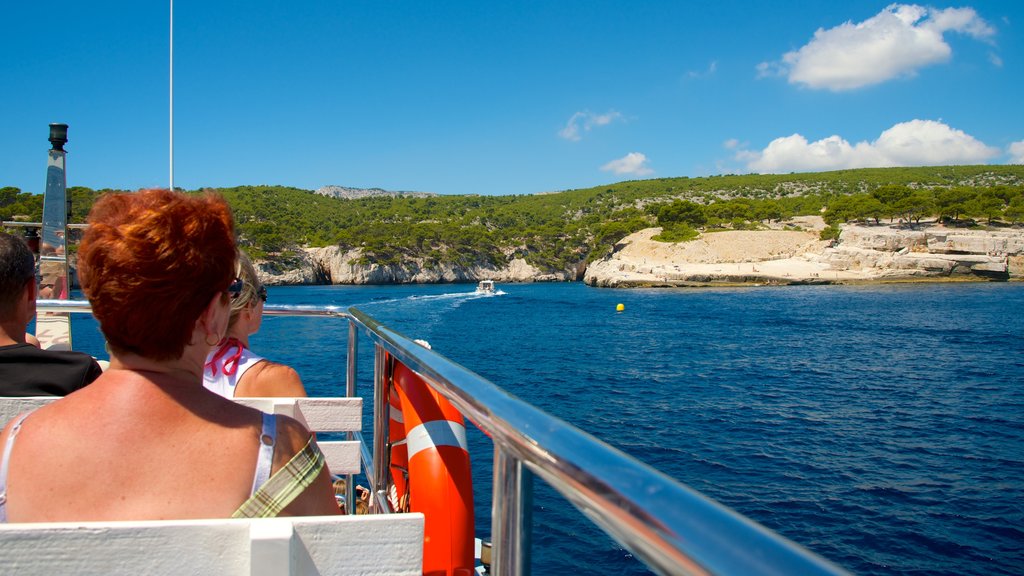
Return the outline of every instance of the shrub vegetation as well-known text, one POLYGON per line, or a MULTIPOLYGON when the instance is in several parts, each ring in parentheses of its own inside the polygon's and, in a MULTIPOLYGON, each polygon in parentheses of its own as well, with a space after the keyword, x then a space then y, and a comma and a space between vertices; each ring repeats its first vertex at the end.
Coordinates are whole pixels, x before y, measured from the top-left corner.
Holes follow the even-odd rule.
MULTIPOLYGON (((729 175, 698 178, 667 178, 633 181, 546 194, 497 196, 460 195, 376 197, 348 200, 319 195, 312 191, 282 186, 245 186, 215 189, 227 199, 234 211, 240 243, 256 257, 286 260, 302 247, 337 245, 344 249, 361 248, 361 262, 395 264, 416 256, 432 267, 444 262, 460 265, 496 265, 518 256, 545 271, 561 270, 608 255, 615 243, 629 234, 648 227, 661 226, 660 241, 676 242, 694 239, 700 230, 752 229, 793 216, 821 214, 829 225, 821 237, 835 238, 839 224, 850 221, 919 223, 924 218, 938 218, 953 226, 1024 224, 1024 166, 956 166, 942 167, 866 169, 787 175, 729 175)), ((41 220, 42 196, 6 186, 0 189, 0 216, 4 220, 41 220)), ((107 190, 70 187, 71 222, 83 222, 94 199, 107 190)))

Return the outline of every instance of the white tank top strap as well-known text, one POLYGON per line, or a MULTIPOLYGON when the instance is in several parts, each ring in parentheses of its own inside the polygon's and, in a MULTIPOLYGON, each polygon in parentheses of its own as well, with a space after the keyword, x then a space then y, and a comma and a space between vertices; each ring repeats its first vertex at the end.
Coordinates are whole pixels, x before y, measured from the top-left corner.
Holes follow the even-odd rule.
POLYGON ((260 437, 260 443, 257 464, 252 489, 250 495, 254 494, 269 478, 272 470, 274 449, 276 442, 276 417, 272 414, 262 413, 262 429, 260 437))
POLYGON ((7 518, 6 510, 7 494, 6 489, 10 457, 16 437, 20 430, 24 421, 31 413, 31 411, 24 413, 17 417, 6 440, 3 450, 2 459, 2 463, 0 463, 0 523, 7 523, 7 518))

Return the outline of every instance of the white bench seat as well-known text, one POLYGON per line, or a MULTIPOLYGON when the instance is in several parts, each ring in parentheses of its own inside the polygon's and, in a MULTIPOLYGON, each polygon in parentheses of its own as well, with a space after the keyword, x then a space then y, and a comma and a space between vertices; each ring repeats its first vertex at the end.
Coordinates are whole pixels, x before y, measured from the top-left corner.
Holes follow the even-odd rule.
MULTIPOLYGON (((424 522, 423 514, 303 517, 264 519, 224 519, 124 522, 89 522, 0 524, 0 572, 25 575, 190 574, 271 576, 290 575, 419 575, 422 569, 424 522)), ((244 398, 235 401, 262 411, 294 417, 316 433, 361 431, 362 398, 244 398)), ((361 471, 359 441, 330 441, 318 440, 332 474, 356 474, 361 471)), ((58 399, 53 397, 0 398, 0 425, 26 410, 34 409, 58 399)))
POLYGON ((244 576, 331 575, 417 575, 421 573, 424 521, 422 513, 383 515, 297 517, 293 518, 182 520, 136 522, 77 522, 0 524, 0 563, 3 573, 46 576, 57 574, 94 575, 123 574, 162 574, 244 576))

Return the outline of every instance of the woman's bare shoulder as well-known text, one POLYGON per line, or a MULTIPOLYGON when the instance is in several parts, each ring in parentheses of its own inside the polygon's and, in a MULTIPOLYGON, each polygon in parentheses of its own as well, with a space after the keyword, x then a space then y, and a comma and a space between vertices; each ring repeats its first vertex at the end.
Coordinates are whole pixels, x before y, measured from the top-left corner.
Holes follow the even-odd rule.
POLYGON ((236 392, 236 396, 255 397, 305 397, 307 394, 298 372, 289 366, 269 361, 265 361, 258 364, 245 373, 240 381, 236 392))
MULTIPOLYGON (((325 465, 314 481, 281 513, 285 516, 306 515, 334 515, 340 513, 334 494, 329 471, 325 465)), ((278 445, 282 450, 275 450, 275 471, 286 463, 310 441, 314 441, 312 433, 296 420, 286 416, 278 415, 278 445)))

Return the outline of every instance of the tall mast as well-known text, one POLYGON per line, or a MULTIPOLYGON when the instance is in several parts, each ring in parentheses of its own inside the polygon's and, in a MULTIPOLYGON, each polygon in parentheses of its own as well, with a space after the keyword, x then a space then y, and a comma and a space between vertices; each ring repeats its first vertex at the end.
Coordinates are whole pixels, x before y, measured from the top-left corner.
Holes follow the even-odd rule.
POLYGON ((173 52, 174 40, 174 1, 170 0, 169 37, 169 53, 170 57, 169 66, 169 187, 173 192, 174 188, 174 133, 173 110, 174 85, 173 82, 174 60, 173 52))

